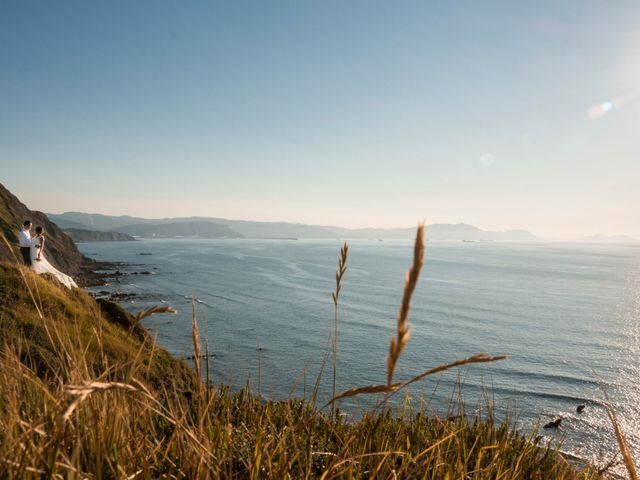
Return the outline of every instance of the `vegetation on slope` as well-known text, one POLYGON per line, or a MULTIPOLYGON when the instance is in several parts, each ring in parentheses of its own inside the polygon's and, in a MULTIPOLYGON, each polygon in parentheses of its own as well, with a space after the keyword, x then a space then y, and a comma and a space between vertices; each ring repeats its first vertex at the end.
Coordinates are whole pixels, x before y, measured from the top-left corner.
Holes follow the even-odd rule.
POLYGON ((490 411, 471 419, 463 414, 453 419, 432 418, 406 401, 403 410, 365 413, 359 421, 349 421, 337 409, 330 412, 319 409, 313 400, 266 401, 246 390, 233 394, 224 387, 206 389, 187 366, 159 348, 131 316, 109 303, 101 306, 82 290, 66 290, 51 279, 37 277, 25 268, 2 263, 0 270, 0 363, 0 475, 4 478, 439 478, 488 478, 557 479, 596 478, 598 474, 573 468, 551 448, 538 446, 537 439, 520 436, 505 424, 495 425, 490 411))
POLYGON ((81 366, 91 378, 113 381, 128 381, 131 377, 131 366, 143 358, 152 359, 139 374, 141 379, 157 388, 175 388, 181 392, 190 392, 197 388, 199 381, 186 362, 176 359, 164 350, 158 348, 145 330, 123 309, 113 302, 96 301, 82 289, 67 289, 51 277, 34 275, 29 269, 0 262, 0 350, 17 352, 21 361, 43 380, 50 381, 58 378, 66 382, 73 378, 73 373, 81 366))

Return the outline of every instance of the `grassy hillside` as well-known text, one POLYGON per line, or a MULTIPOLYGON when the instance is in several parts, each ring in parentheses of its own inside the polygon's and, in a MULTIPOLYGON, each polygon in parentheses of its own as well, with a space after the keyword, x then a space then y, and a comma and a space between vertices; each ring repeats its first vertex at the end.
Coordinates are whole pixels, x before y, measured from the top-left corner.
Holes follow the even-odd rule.
POLYGON ((187 364, 172 357, 168 352, 157 348, 147 332, 135 322, 131 315, 116 304, 104 301, 97 302, 82 289, 69 290, 52 278, 33 274, 29 269, 5 263, 0 263, 0 350, 19 352, 20 359, 42 379, 50 380, 58 378, 69 381, 73 376, 69 374, 81 366, 89 377, 121 381, 129 380, 131 373, 131 365, 145 357, 153 356, 153 362, 148 363, 144 371, 138 372, 143 379, 156 387, 177 387, 181 392, 191 391, 198 385, 197 379, 187 364))
POLYGON ((535 438, 524 438, 505 425, 495 425, 489 411, 477 417, 458 416, 452 420, 433 418, 408 403, 397 413, 386 409, 364 414, 359 421, 350 421, 337 410, 320 410, 313 400, 293 399, 283 402, 269 402, 245 390, 234 395, 224 388, 205 389, 186 364, 159 348, 128 314, 112 304, 99 304, 81 290, 66 290, 51 279, 34 276, 27 268, 0 263, 0 454, 0 477, 5 478, 335 478, 479 478, 564 479, 597 478, 597 473, 575 469, 551 448, 537 445, 535 438))

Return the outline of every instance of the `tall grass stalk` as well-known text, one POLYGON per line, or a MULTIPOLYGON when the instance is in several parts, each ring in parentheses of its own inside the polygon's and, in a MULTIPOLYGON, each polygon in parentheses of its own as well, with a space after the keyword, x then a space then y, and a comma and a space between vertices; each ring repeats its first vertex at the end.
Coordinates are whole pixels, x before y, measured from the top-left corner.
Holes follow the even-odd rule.
POLYGON ((198 325, 196 313, 196 305, 195 298, 192 298, 192 339, 194 350, 194 368, 198 379, 201 379, 201 345, 198 325))
POLYGON ((600 384, 601 389, 604 395, 606 400, 603 404, 613 427, 616 440, 626 469, 629 475, 629 480, 638 480, 638 474, 635 461, 628 444, 626 436, 618 419, 616 411, 612 404, 604 387, 600 384))
POLYGON ((205 369, 206 381, 207 403, 209 400, 209 394, 211 386, 210 367, 210 358, 209 347, 208 324, 206 315, 204 316, 205 336, 205 369))
POLYGON ((348 250, 349 248, 347 243, 345 242, 340 251, 338 266, 335 276, 336 284, 335 290, 332 293, 332 297, 334 305, 334 330, 332 338, 332 366, 333 368, 332 397, 336 397, 337 373, 337 359, 338 337, 338 308, 339 296, 342 284, 342 279, 346 271, 347 267, 348 250))
POLYGON ((256 343, 256 351, 257 373, 257 392, 260 397, 261 393, 261 376, 262 378, 261 371, 261 355, 260 357, 261 350, 260 345, 258 340, 256 343))
POLYGON ((391 338, 389 353, 387 360, 387 385, 391 387, 395 369, 401 353, 408 342, 410 337, 410 331, 408 325, 408 317, 410 308, 411 298, 416 287, 418 280, 424 261, 424 224, 420 224, 417 229, 414 250, 413 262, 409 270, 406 275, 403 296, 397 320, 397 332, 396 336, 391 338))
POLYGON ((158 314, 162 314, 167 313, 178 314, 177 310, 172 307, 168 306, 159 306, 155 305, 146 310, 139 311, 135 316, 129 327, 129 333, 131 333, 137 328, 141 325, 142 320, 149 317, 158 314))
POLYGON ((391 338, 389 354, 387 358, 387 384, 369 385, 361 387, 354 387, 334 396, 327 404, 332 406, 339 400, 364 394, 385 394, 385 403, 389 396, 408 385, 421 380, 431 375, 453 368, 469 364, 493 362, 507 358, 503 355, 494 356, 487 353, 482 353, 438 366, 427 371, 406 381, 392 383, 393 377, 398 360, 402 351, 408 342, 410 335, 408 319, 412 295, 416 287, 420 272, 424 262, 424 225, 420 224, 417 229, 414 247, 414 253, 412 265, 406 275, 403 296, 397 320, 397 336, 391 338))

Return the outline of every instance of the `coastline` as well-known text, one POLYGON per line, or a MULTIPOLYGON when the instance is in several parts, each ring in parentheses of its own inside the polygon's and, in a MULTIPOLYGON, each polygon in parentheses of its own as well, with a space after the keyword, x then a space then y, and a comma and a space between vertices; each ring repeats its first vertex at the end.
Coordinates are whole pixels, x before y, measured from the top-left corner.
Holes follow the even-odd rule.
MULTIPOLYGON (((134 303, 142 303, 146 307, 150 306, 149 302, 153 302, 156 300, 152 296, 156 290, 164 292, 164 303, 168 305, 172 305, 176 307, 184 315, 180 322, 175 321, 167 322, 176 325, 179 323, 180 328, 178 329, 170 326, 166 328, 169 329, 174 328, 175 331, 179 330, 183 332, 190 330, 186 322, 191 322, 188 318, 185 321, 185 317, 188 317, 187 313, 190 312, 190 307, 185 307, 185 305, 175 305, 172 304, 173 298, 168 298, 166 295, 168 290, 164 290, 163 286, 163 282, 167 284, 167 288, 171 290, 171 285, 174 285, 173 281, 174 279, 174 274, 178 274, 179 269, 175 264, 184 265, 178 256, 177 260, 175 256, 172 259, 171 266, 162 262, 163 257, 167 250, 171 251, 175 248, 173 244, 170 245, 166 242, 157 244, 160 245, 165 245, 164 250, 144 250, 148 248, 152 248, 143 245, 136 249, 133 249, 132 252, 128 252, 126 256, 119 257, 115 255, 104 255, 102 250, 94 250, 100 253, 106 258, 125 258, 131 262, 128 265, 127 270, 134 271, 137 267, 133 266, 137 263, 135 259, 138 258, 142 259, 144 257, 135 257, 131 255, 141 255, 140 251, 144 251, 148 255, 151 251, 154 257, 148 257, 144 260, 150 260, 151 264, 148 263, 144 268, 150 268, 155 265, 156 265, 167 274, 171 272, 171 275, 160 275, 156 278, 145 278, 147 279, 140 278, 138 283, 129 276, 129 279, 139 285, 141 294, 145 298, 139 302, 137 301, 134 303)), ((574 435, 575 421, 565 420, 562 427, 558 430, 548 430, 540 433, 544 435, 546 441, 549 437, 553 437, 554 441, 566 434, 570 442, 572 438, 578 438, 574 435)), ((565 408, 559 407, 549 407, 549 403, 546 408, 541 406, 542 404, 540 399, 520 412, 537 416, 539 411, 543 411, 547 412, 542 417, 560 414, 563 414, 569 411, 565 408)), ((243 265, 248 268, 248 265, 246 257, 237 257, 232 254, 235 252, 229 250, 221 251, 221 246, 215 249, 217 256, 221 253, 225 253, 225 257, 215 257, 218 258, 231 258, 238 265, 234 268, 239 268, 243 265)), ((574 450, 570 445, 566 445, 569 452, 573 452, 579 455, 582 454, 582 457, 577 457, 581 463, 587 463, 588 459, 597 463, 600 463, 598 459, 593 459, 597 457, 592 457, 592 452, 595 450, 574 450)), ((270 349, 268 345, 262 357, 263 367, 263 372, 267 372, 269 370, 265 370, 265 365, 268 365, 268 359, 270 355, 274 354, 275 350, 270 349)), ((122 298, 122 304, 135 313, 136 309, 143 308, 140 306, 133 306, 127 301, 136 297, 122 298)), ((575 402, 582 403, 586 397, 579 396, 574 393, 568 393, 559 400, 564 401, 571 396, 572 396, 576 399, 575 402)), ((179 279, 176 275, 175 279, 176 281, 175 285, 182 285, 178 293, 182 293, 182 291, 189 294, 191 290, 187 290, 184 286, 185 284, 183 279, 179 279)), ((551 377, 547 378, 541 378, 545 375, 540 373, 540 383, 543 387, 546 385, 550 385, 549 380, 553 380, 551 377)), ((349 283, 346 286, 353 290, 357 281, 354 282, 348 274, 347 279, 349 283)), ((462 246, 456 249, 456 255, 460 252, 466 252, 470 250, 462 246)), ((237 321, 238 317, 220 317, 221 319, 231 321, 237 321)), ((178 358, 184 358, 181 350, 173 348, 173 351, 178 353, 178 358)), ((213 302, 209 301, 205 296, 201 296, 198 293, 196 296, 213 305, 213 302)), ((225 362, 229 362, 223 358, 223 359, 217 363, 219 369, 225 362)), ((584 416, 574 420, 580 421, 585 420, 589 420, 590 416, 587 419, 587 414, 584 416)), ((120 250, 116 247, 111 247, 106 251, 117 252, 120 250)), ((228 305, 228 298, 225 298, 220 301, 222 305, 228 305)), ((169 342, 165 337, 164 346, 172 345, 170 337, 169 342)), ((555 405, 558 405, 558 398, 552 398, 550 405, 552 405, 555 401, 555 405)), ((464 254, 470 257, 480 249, 475 249, 474 252, 464 254)), ((271 251, 266 253, 262 252, 258 255, 272 255, 271 251)), ((298 270, 292 270, 291 276, 295 276, 298 272, 298 270)), ((485 249, 493 251, 495 249, 491 246, 487 246, 485 249)), ((221 291, 216 291, 213 293, 218 293, 222 295, 226 295, 226 293, 221 291)), ((198 261, 200 262, 205 261, 204 257, 200 258, 198 255, 198 261)), ((129 290, 138 291, 138 288, 130 287, 129 290)), ((121 278, 119 279, 125 283, 129 281, 121 278)), ((354 268, 357 269, 361 266, 354 264, 354 268)), ((227 277, 220 277, 220 273, 219 276, 223 282, 227 277)), ((342 378, 350 373, 345 371, 342 378)), ((302 250, 306 255, 308 254, 308 250, 302 250)), ((432 251, 434 251, 438 245, 434 245, 432 251)), ((259 325, 258 327, 258 331, 263 330, 259 325)), ((581 382, 582 378, 578 378, 576 381, 581 382)), ((248 289, 246 291, 250 294, 252 290, 248 289)), ((261 338, 260 342, 261 346, 264 346, 261 338)), ((475 263, 481 263, 475 258, 475 263)), ((170 330, 166 330, 163 326, 163 331, 172 331, 170 330)), ((560 380, 564 381, 568 379, 568 377, 560 380)), ((522 431, 528 432, 528 429, 523 429, 522 431)), ((560 385, 561 389, 567 386, 560 385)), ((574 456, 570 453, 565 456, 574 456)), ((306 256, 307 260, 311 261, 308 256, 306 256)), ((220 272, 224 271, 224 269, 220 268, 220 272)), ((252 373, 251 379, 255 378, 252 373)), ((444 246, 448 249, 452 247, 444 246)), ((289 250, 290 250, 290 247, 285 247, 289 250)), ((116 297, 114 300, 119 301, 116 297)), ((240 329, 241 325, 236 328, 240 329)), ((202 251, 206 251, 205 247, 202 251)), ((322 269, 319 273, 323 273, 322 269)), ((116 283, 113 287, 117 287, 116 283)), ((218 284, 218 288, 220 288, 220 284, 218 284)), ((356 289, 353 293, 357 293, 356 289)), ((575 405, 571 408, 575 409, 575 405)), ((604 415, 604 411, 600 413, 604 415)), ((592 250, 588 249, 589 253, 592 250)), ((246 287, 248 288, 248 286, 245 282, 246 287)), ((614 443, 610 445, 615 445, 615 441, 614 443)), ((437 264, 433 267, 436 268, 437 264)), ((209 260, 208 256, 206 260, 209 260)), ((189 270, 192 267, 188 267, 189 270)), ((315 274, 315 271, 311 272, 315 274)), ((389 275, 387 278, 391 278, 389 275)), ((307 285, 308 288, 311 285, 307 285)), ((179 298, 183 300, 183 297, 179 298)), ((207 306, 202 308, 208 308, 207 306)), ((490 348, 489 351, 493 351, 490 348)), ((229 355, 225 356, 229 358, 229 355)), ((193 242, 195 243, 200 244, 197 242, 193 242)), ((226 344, 224 348, 226 349, 226 344)), ((224 371, 229 371, 228 369, 224 371)), ((217 271, 218 267, 216 267, 217 271)), ((566 389, 562 391, 566 391, 566 389)), ((502 405, 501 401, 500 405, 502 405)))
MULTIPOLYGON (((474 420, 463 415, 452 421, 416 412, 407 416, 391 408, 391 416, 375 411, 356 421, 295 397, 283 401, 272 401, 246 388, 234 394, 224 384, 210 390, 203 387, 188 386, 193 372, 184 361, 173 356, 160 346, 153 346, 147 332, 116 302, 95 302, 83 292, 74 292, 59 286, 56 282, 33 275, 62 340, 79 328, 86 332, 77 338, 79 352, 86 352, 77 358, 82 359, 88 353, 95 358, 95 365, 84 376, 88 385, 95 384, 101 370, 120 372, 110 380, 128 388, 145 389, 168 412, 163 415, 178 416, 175 403, 189 405, 195 412, 193 419, 189 416, 181 421, 187 422, 184 428, 193 429, 197 442, 178 436, 177 442, 186 442, 188 449, 179 455, 204 454, 198 445, 210 443, 212 452, 224 460, 221 465, 234 465, 235 472, 248 473, 243 466, 254 464, 251 456, 243 461, 243 445, 265 448, 264 459, 272 458, 275 463, 281 454, 279 445, 295 445, 295 439, 306 431, 314 450, 330 454, 318 458, 301 456, 305 463, 298 467, 294 463, 284 462, 287 471, 304 472, 311 468, 312 475, 306 475, 308 478, 319 478, 322 472, 345 465, 346 472, 360 461, 365 469, 383 465, 384 471, 391 475, 391 468, 410 476, 429 468, 462 469, 460 471, 471 472, 480 461, 473 454, 474 445, 495 449, 496 435, 499 436, 500 449, 482 461, 486 468, 506 462, 505 468, 521 472, 515 478, 528 478, 526 472, 547 472, 540 478, 577 478, 576 473, 587 469, 593 473, 592 466, 580 459, 572 459, 544 445, 529 443, 526 437, 513 430, 491 423, 492 416, 489 411, 474 420), (441 441, 443 447, 430 468, 417 461, 426 445, 439 445, 441 441), (358 462, 348 461, 363 452, 390 449, 390 457, 382 463, 373 457, 366 464, 360 459, 358 462), (142 387, 132 379, 160 361, 161 369, 142 387), (289 432, 283 441, 262 443, 269 432, 289 432), (216 411, 212 413, 201 408, 209 394, 215 398, 216 411), (87 350, 87 346, 96 339, 94 327, 100 330, 100 345, 106 342, 105 347, 87 350), (149 351, 143 354, 139 368, 135 366, 139 347, 149 351), (123 341, 131 345, 125 348, 132 360, 123 359, 123 341), (241 425, 250 425, 251 436, 245 437, 241 425), (109 356, 109 364, 100 359, 100 351, 109 356), (178 392, 173 393, 173 379, 179 382, 178 392), (196 429, 199 422, 204 420, 208 428, 196 429), (98 305, 99 319, 91 313, 98 305), (388 445, 389 438, 398 438, 394 445, 388 445), (230 439, 219 446, 216 439, 230 439), (448 446, 447 439, 460 438, 448 446), (457 442, 467 445, 467 454, 457 442), (513 464, 509 459, 526 458, 513 464), (220 425, 219 418, 227 419, 220 425), (63 308, 62 310, 49 310, 50 308, 63 308)), ((3 266, 2 282, 11 281, 12 299, 16 294, 25 301, 12 300, 10 309, 16 309, 16 317, 26 321, 25 314, 31 315, 31 323, 40 324, 17 270, 20 268, 3 266)), ((155 429, 157 407, 143 409, 135 420, 126 415, 119 416, 125 422, 136 423, 136 438, 171 445, 174 437, 164 436, 155 429)), ((109 402, 109 411, 128 411, 138 405, 135 394, 110 396, 95 393, 86 407, 84 403, 77 406, 79 412, 109 402)), ((58 346, 58 335, 52 338, 37 336, 65 369, 75 369, 77 364, 66 360, 71 343, 58 346)), ((60 444, 56 448, 68 448, 77 441, 73 431, 58 434, 60 444)), ((98 426, 101 437, 108 437, 111 425, 120 425, 121 421, 114 424, 109 414, 98 426)), ((172 471, 161 457, 152 457, 154 471, 172 471)), ((146 459, 133 451, 127 457, 133 466, 146 459)), ((31 448, 49 448, 50 443, 33 443, 41 438, 35 435, 31 448)), ((41 468, 38 460, 42 455, 30 455, 32 468, 41 468)), ((119 433, 122 442, 131 441, 125 433, 119 433)), ((305 452, 294 448, 293 459, 305 452)), ((205 367, 194 368, 201 378, 205 367)), ((195 472, 183 462, 184 472, 195 472)), ((46 429, 44 440, 55 434, 46 429)), ((91 471, 91 464, 82 465, 85 471, 91 471)), ((28 344, 31 350, 36 344, 30 339, 28 344)), ((127 472, 131 467, 125 462, 123 465, 127 472)), ((101 275, 102 281, 113 273, 101 275)), ((78 413, 78 422, 86 417, 78 413)), ((53 390, 49 396, 55 398, 57 395, 53 390)), ((593 474, 584 478, 599 478, 593 474)), ((27 378, 23 372, 19 378, 27 378)))

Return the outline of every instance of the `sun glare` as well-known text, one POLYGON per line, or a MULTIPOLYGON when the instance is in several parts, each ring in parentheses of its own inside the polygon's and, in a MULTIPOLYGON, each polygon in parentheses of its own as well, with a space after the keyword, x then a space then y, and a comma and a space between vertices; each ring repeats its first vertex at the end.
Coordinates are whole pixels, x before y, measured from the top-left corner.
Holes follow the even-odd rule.
POLYGON ((635 92, 630 92, 613 98, 592 106, 588 109, 587 114, 590 119, 597 120, 615 109, 619 109, 628 105, 638 99, 639 95, 637 91, 635 92))

